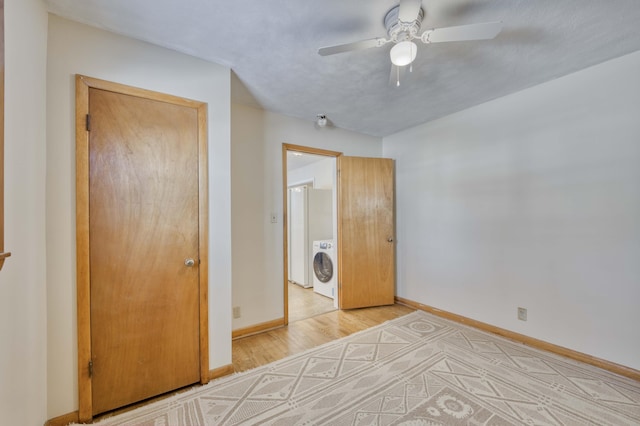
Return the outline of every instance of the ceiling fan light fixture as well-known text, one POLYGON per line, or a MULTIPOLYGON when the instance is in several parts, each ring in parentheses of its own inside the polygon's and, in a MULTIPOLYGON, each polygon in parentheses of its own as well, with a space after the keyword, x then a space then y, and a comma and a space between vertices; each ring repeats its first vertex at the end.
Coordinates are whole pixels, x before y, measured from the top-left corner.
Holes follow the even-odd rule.
POLYGON ((392 63, 397 66, 405 66, 411 64, 415 60, 417 53, 417 45, 413 41, 405 40, 394 45, 390 51, 390 58, 392 63))

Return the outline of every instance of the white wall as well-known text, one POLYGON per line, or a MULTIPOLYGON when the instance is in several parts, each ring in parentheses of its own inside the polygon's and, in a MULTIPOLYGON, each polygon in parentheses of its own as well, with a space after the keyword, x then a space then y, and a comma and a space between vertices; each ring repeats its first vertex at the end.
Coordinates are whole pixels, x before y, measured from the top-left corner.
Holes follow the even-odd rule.
POLYGON ((638 337, 640 285, 640 51, 383 139, 383 154, 397 160, 398 295, 422 303, 638 369, 640 365, 640 341, 638 337), (528 322, 516 320, 516 307, 528 308, 528 322))
POLYGON ((336 151, 355 156, 380 157, 382 152, 382 139, 334 128, 317 129, 312 120, 306 121, 238 104, 233 104, 231 125, 232 145, 231 151, 232 165, 232 246, 233 306, 241 306, 242 317, 233 321, 233 330, 281 318, 284 314, 283 299, 283 253, 282 144, 286 143, 336 151), (276 212, 280 220, 275 225, 270 222, 270 212, 276 212))
POLYGON ((294 169, 289 169, 287 172, 287 178, 289 186, 295 185, 301 182, 313 181, 313 187, 317 189, 334 189, 336 177, 336 159, 332 157, 328 157, 322 160, 294 169))
POLYGON ((5 0, 5 184, 5 250, 12 252, 0 274, 0 423, 10 425, 42 425, 46 419, 46 387, 42 384, 46 377, 46 301, 45 206, 46 104, 45 100, 47 16, 46 10, 41 0, 5 0))
POLYGON ((75 190, 74 77, 76 73, 151 90, 207 102, 209 123, 210 219, 210 270, 209 309, 210 369, 231 363, 231 327, 230 168, 230 69, 172 51, 62 19, 51 15, 49 20, 47 102, 48 123, 47 178, 47 212, 48 360, 49 418, 77 410, 77 358, 75 260, 75 190))

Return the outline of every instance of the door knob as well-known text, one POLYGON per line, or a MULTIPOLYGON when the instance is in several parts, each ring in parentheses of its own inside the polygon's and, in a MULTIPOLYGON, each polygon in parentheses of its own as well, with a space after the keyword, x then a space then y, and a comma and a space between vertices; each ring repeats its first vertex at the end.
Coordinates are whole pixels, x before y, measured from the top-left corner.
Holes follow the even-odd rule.
POLYGON ((393 237, 388 237, 387 241, 391 243, 392 241, 393 243, 393 237))
POLYGON ((195 264, 195 260, 191 258, 186 258, 184 262, 185 266, 190 267, 194 266, 195 264))

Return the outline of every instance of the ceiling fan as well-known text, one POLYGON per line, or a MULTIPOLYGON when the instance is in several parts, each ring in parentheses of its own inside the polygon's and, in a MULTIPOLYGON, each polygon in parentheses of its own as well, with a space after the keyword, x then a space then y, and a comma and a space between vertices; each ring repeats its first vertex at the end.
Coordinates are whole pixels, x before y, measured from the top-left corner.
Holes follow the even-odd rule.
POLYGON ((389 10, 385 16, 384 23, 387 30, 388 38, 380 37, 327 47, 320 48, 318 52, 322 57, 334 54, 383 46, 388 43, 395 43, 390 52, 390 58, 392 65, 390 77, 390 83, 395 82, 396 87, 400 85, 400 76, 408 65, 411 72, 411 65, 417 55, 417 46, 414 40, 418 40, 425 44, 456 41, 483 40, 494 38, 502 29, 502 22, 498 21, 450 27, 436 28, 427 30, 418 35, 424 15, 421 0, 400 0, 398 5, 389 10))

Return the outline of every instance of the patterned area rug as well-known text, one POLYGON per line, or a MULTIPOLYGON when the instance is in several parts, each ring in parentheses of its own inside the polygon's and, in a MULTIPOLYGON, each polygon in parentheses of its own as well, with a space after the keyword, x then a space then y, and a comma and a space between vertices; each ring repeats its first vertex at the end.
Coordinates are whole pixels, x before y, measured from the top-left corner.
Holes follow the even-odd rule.
POLYGON ((535 349, 418 311, 381 325, 285 359, 255 369, 216 380, 207 385, 96 423, 100 425, 256 425, 497 425, 640 425, 640 382, 535 349))

